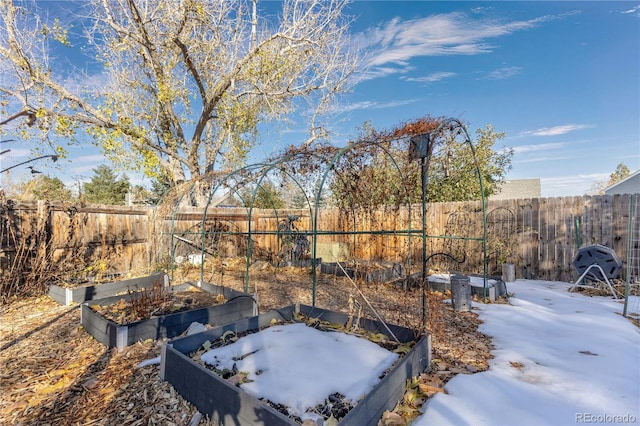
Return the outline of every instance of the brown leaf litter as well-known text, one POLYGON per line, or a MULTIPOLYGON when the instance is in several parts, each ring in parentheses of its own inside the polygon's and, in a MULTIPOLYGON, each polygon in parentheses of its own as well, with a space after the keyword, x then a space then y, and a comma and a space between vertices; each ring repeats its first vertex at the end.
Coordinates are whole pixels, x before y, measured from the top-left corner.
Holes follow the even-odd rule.
MULTIPOLYGON (((60 306, 47 296, 14 301, 0 308, 0 425, 213 425, 168 384, 158 379, 159 366, 155 364, 140 368, 135 368, 141 361, 159 356, 162 342, 149 341, 137 343, 120 352, 104 347, 82 329, 79 308, 60 306)), ((444 385, 457 374, 471 374, 488 369, 491 343, 488 337, 478 332, 479 319, 474 312, 456 312, 440 300, 447 296, 431 292, 428 296, 428 329, 432 336, 433 356, 431 370, 422 374, 409 383, 404 397, 392 412, 386 412, 379 425, 406 425, 419 414, 418 410, 427 399, 443 390, 444 385)), ((312 294, 308 270, 294 268, 264 269, 252 272, 250 293, 257 292, 260 312, 297 303, 312 304, 312 294)), ((359 288, 379 314, 388 322, 418 330, 422 328, 422 295, 420 290, 402 290, 395 285, 359 282, 359 288)), ((316 305, 325 309, 348 312, 349 304, 360 297, 346 278, 320 274, 317 283, 316 305)), ((210 277, 212 283, 243 291, 242 271, 225 271, 222 277, 210 277)), ((362 314, 372 317, 365 307, 362 314)))

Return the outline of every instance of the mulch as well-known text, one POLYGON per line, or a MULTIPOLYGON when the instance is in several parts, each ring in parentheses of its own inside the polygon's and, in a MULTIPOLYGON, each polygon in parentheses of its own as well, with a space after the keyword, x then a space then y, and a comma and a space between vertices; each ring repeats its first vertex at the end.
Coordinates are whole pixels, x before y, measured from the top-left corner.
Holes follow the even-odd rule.
MULTIPOLYGON (((22 298, 0 307, 0 425, 213 425, 168 384, 159 379, 159 366, 154 364, 137 369, 139 362, 159 356, 163 341, 139 342, 119 352, 101 345, 81 327, 79 306, 61 306, 47 296, 22 298)), ((455 312, 449 304, 442 303, 447 294, 429 293, 427 298, 428 314, 428 329, 432 337, 433 352, 431 369, 408 384, 404 398, 392 412, 387 412, 380 421, 381 425, 405 425, 418 415, 418 410, 428 398, 443 390, 445 384, 458 374, 473 374, 487 369, 491 345, 490 338, 478 332, 479 319, 475 312, 455 312)), ((260 312, 297 303, 312 304, 312 286, 308 269, 290 268, 275 269, 266 264, 252 269, 249 292, 257 292, 260 312)), ((358 288, 381 317, 388 322, 418 330, 422 329, 422 292, 418 290, 404 290, 396 285, 358 282, 358 288)), ((362 306, 363 316, 373 317, 370 308, 349 279, 319 273, 316 289, 316 306, 330 310, 349 312, 350 303, 362 306)), ((204 277, 211 283, 243 291, 243 271, 229 267, 224 274, 204 277)), ((173 281, 179 283, 188 278, 177 274, 173 281)))

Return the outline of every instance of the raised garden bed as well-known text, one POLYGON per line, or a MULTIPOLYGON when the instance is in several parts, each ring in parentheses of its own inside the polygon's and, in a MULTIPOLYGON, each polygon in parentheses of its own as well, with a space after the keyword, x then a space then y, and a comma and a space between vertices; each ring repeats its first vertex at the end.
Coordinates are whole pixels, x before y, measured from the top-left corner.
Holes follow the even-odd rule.
MULTIPOLYGON (((104 315, 98 311, 103 310, 109 311, 109 305, 125 304, 144 294, 138 293, 133 293, 85 302, 81 306, 81 322, 86 331, 90 333, 97 341, 109 347, 116 347, 120 350, 127 346, 139 341, 150 339, 169 338, 182 334, 194 322, 217 326, 255 315, 255 302, 251 296, 228 288, 206 283, 188 283, 167 287, 166 291, 176 293, 193 290, 206 292, 220 297, 215 305, 160 315, 155 315, 150 318, 129 322, 121 323, 108 318, 114 315, 104 315)), ((184 304, 184 297, 179 303, 184 304)))
MULTIPOLYGON (((300 315, 332 324, 344 326, 352 323, 353 318, 348 315, 304 305, 292 306, 278 310, 270 311, 262 315, 244 319, 219 327, 171 341, 162 348, 160 376, 167 381, 187 400, 196 406, 198 410, 220 424, 249 425, 295 425, 300 424, 270 404, 251 395, 236 384, 227 380, 194 359, 203 346, 232 335, 255 333, 275 323, 288 322, 300 315)), ((379 382, 342 417, 337 424, 358 426, 377 424, 384 411, 392 409, 404 394, 407 380, 427 370, 431 360, 431 349, 429 336, 421 336, 417 340, 415 330, 388 324, 389 329, 409 351, 387 371, 379 382)), ((390 334, 380 322, 361 318, 358 323, 360 329, 391 339, 390 334)), ((308 369, 310 377, 298 377, 312 389, 315 379, 324 373, 314 370, 316 366, 309 364, 308 369)), ((337 395, 327 395, 327 399, 335 401, 337 395)), ((287 362, 275 358, 272 363, 287 362)))
MULTIPOLYGON (((491 277, 487 277, 486 295, 485 292, 484 281, 482 276, 470 276, 471 296, 484 297, 486 296, 489 300, 494 301, 499 297, 506 294, 506 287, 503 281, 499 279, 491 277)), ((435 274, 428 277, 430 288, 435 291, 445 292, 446 291, 451 291, 450 277, 449 274, 435 274)))
POLYGON ((107 282, 98 284, 94 283, 83 285, 75 288, 56 285, 52 284, 49 289, 49 296, 59 303, 65 305, 70 305, 73 303, 81 303, 96 299, 101 299, 132 291, 138 291, 149 288, 152 288, 159 283, 165 286, 169 285, 168 276, 163 272, 159 272, 150 275, 126 280, 111 282, 107 282))

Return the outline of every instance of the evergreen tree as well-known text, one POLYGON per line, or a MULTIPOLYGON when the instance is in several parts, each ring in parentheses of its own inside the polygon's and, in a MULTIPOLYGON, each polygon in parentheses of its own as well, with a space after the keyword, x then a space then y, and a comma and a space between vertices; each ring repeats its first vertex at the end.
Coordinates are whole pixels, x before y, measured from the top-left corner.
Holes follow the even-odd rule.
POLYGON ((307 197, 306 199, 305 194, 298 189, 298 191, 294 193, 292 197, 291 198, 291 207, 295 209, 301 209, 308 208, 307 197))
POLYGON ((314 190, 311 201, 312 205, 315 205, 317 200, 317 208, 325 208, 327 205, 327 195, 326 195, 329 191, 328 185, 324 185, 323 191, 320 195, 319 199, 316 199, 320 190, 321 179, 318 179, 314 186, 314 190))
POLYGON ((127 192, 129 191, 130 185, 128 177, 125 175, 119 178, 109 166, 101 165, 93 169, 94 175, 89 182, 84 183, 84 196, 86 201, 92 203, 115 205, 124 205, 127 192))
MULTIPOLYGON (((272 182, 264 181, 255 193, 255 199, 253 202, 253 208, 274 209, 280 209, 285 208, 286 204, 276 187, 272 182)), ((255 188, 253 187, 246 187, 241 192, 242 200, 244 207, 250 207, 255 188)))
POLYGON ((163 198, 171 189, 171 183, 170 179, 163 175, 160 175, 151 181, 151 186, 149 200, 150 204, 156 205, 160 203, 163 198))

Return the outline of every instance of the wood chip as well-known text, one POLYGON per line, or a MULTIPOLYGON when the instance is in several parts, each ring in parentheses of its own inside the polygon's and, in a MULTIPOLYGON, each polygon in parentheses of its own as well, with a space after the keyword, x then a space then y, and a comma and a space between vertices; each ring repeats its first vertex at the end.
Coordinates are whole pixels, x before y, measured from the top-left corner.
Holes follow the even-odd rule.
MULTIPOLYGON (((0 424, 71 424, 200 425, 213 425, 167 383, 159 380, 157 366, 141 369, 134 368, 138 363, 160 355, 161 344, 151 341, 131 345, 126 351, 108 350, 80 327, 80 309, 61 306, 46 296, 16 301, 0 311, 0 370, 3 387, 0 399, 0 424)), ((432 370, 421 374, 418 379, 420 394, 410 400, 415 403, 440 392, 455 374, 487 370, 491 340, 477 331, 480 322, 475 313, 456 313, 438 297, 429 294, 429 329, 432 335, 433 357, 432 370)), ((312 301, 308 275, 290 267, 290 272, 262 270, 251 271, 251 290, 258 289, 260 312, 289 305, 294 301, 311 305, 312 301)), ((391 323, 421 330, 422 295, 420 291, 403 291, 391 284, 362 284, 361 289, 380 315, 391 323)), ((344 278, 319 274, 315 305, 330 310, 348 312, 351 285, 344 278)), ((244 292, 244 260, 230 261, 224 276, 204 277, 210 282, 244 292)), ((415 406, 398 407, 384 418, 403 426, 420 413, 415 406)), ((372 313, 362 312, 371 318, 372 313)))

